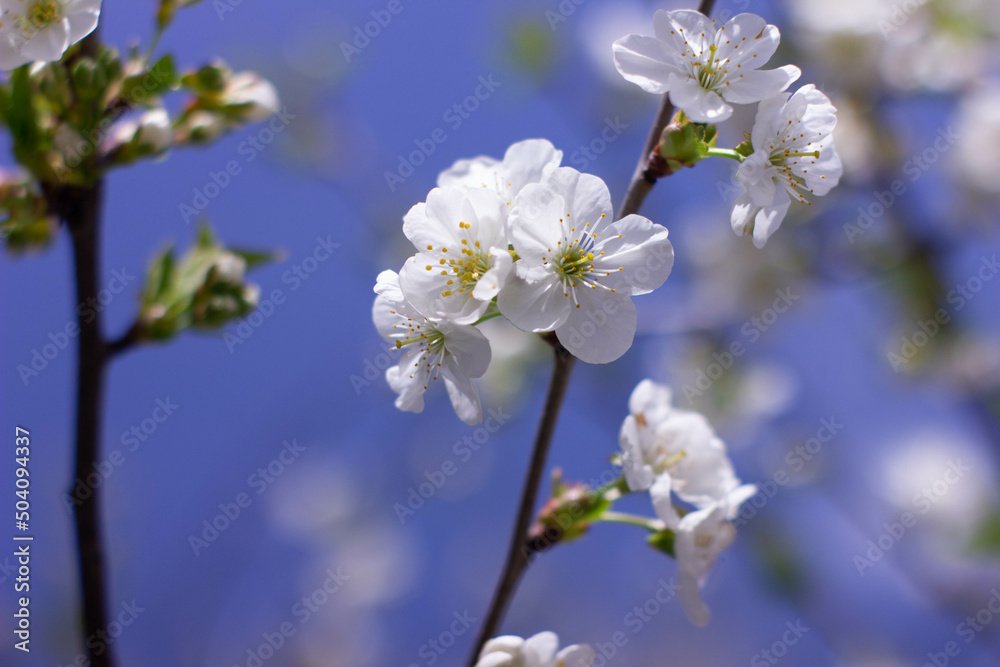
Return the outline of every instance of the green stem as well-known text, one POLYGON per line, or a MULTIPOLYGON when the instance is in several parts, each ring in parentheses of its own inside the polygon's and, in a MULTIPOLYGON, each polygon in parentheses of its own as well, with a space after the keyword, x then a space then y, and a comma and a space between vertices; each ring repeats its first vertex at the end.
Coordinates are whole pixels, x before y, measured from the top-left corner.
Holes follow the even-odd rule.
POLYGON ((498 310, 494 312, 488 312, 478 319, 472 326, 476 326, 492 319, 503 316, 498 310))
POLYGON ((708 156, 723 157, 735 160, 742 163, 745 158, 733 149, 717 148, 710 148, 706 154, 708 156))
POLYGON ((609 511, 604 513, 594 521, 631 525, 643 528, 653 533, 661 532, 665 527, 661 521, 626 513, 609 511))

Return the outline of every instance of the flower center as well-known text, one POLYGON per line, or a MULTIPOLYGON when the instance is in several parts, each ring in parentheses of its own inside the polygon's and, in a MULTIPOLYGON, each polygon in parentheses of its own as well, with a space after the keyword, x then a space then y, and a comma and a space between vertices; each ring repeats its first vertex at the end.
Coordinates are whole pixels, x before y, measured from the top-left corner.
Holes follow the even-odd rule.
POLYGON ((490 259, 489 254, 479 249, 471 250, 463 247, 461 251, 462 258, 447 260, 446 269, 443 274, 453 276, 446 281, 447 288, 441 294, 445 297, 450 296, 456 291, 461 294, 474 289, 479 280, 490 268, 490 259))
POLYGON ((63 18, 63 3, 59 0, 37 0, 29 5, 24 15, 17 16, 15 23, 22 36, 29 39, 38 32, 63 18))
POLYGON ((574 244, 565 251, 554 263, 554 268, 564 286, 574 287, 583 282, 594 270, 593 263, 595 258, 593 252, 587 252, 579 245, 574 244))
POLYGON ((695 77, 702 88, 709 91, 713 91, 723 83, 728 73, 724 66, 727 64, 728 60, 724 60, 716 62, 715 58, 718 47, 715 43, 709 46, 709 59, 705 62, 694 61, 693 65, 695 77))

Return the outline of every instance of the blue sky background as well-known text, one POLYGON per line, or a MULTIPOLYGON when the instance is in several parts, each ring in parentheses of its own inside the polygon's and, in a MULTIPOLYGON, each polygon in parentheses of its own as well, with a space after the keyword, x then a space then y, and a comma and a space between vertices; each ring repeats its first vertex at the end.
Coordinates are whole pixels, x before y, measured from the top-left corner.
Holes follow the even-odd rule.
MULTIPOLYGON (((109 179, 104 230, 104 281, 117 269, 137 277, 106 312, 108 336, 125 331, 135 314, 143 274, 151 254, 172 242, 187 248, 196 232, 179 211, 232 159, 244 168, 205 210, 223 241, 237 247, 282 248, 287 259, 252 274, 265 297, 279 288, 286 300, 232 351, 220 335, 187 335, 168 345, 143 348, 117 361, 108 375, 104 451, 123 450, 122 434, 151 416, 159 398, 180 406, 104 483, 112 605, 133 602, 143 610, 113 646, 123 666, 248 665, 248 656, 287 620, 296 631, 264 665, 462 665, 475 632, 463 633, 432 664, 427 643, 448 631, 456 613, 482 618, 500 566, 549 370, 543 344, 529 342, 513 360, 492 369, 484 403, 511 416, 468 461, 459 461, 452 445, 476 431, 456 419, 441 391, 420 415, 399 413, 381 377, 363 387, 351 382, 385 349, 369 319, 375 275, 410 255, 400 217, 433 186, 437 173, 459 158, 502 154, 509 144, 528 137, 547 137, 571 159, 611 121, 628 127, 583 169, 602 177, 621 200, 658 101, 607 77, 587 51, 614 2, 589 0, 552 30, 545 14, 559 3, 402 1, 403 11, 347 63, 338 45, 388 3, 288 0, 280 3, 242 3, 220 18, 210 1, 183 12, 159 48, 191 67, 221 56, 236 69, 255 69, 274 81, 293 120, 250 164, 238 147, 261 128, 248 126, 207 149, 174 151, 167 160, 114 173, 109 179), (402 525, 393 507, 449 458, 459 468, 438 493, 402 525), (197 557, 188 540, 243 491, 253 503, 197 557), (383 176, 438 127, 448 138, 393 192, 383 176), (293 606, 339 567, 348 579, 304 624, 293 606), (444 115, 490 75, 501 85, 457 128, 444 115), (306 449, 259 493, 249 477, 276 459, 286 439, 306 449), (340 246, 297 286, 289 271, 313 253, 320 237, 340 246)), ((635 528, 607 525, 538 559, 525 578, 502 630, 521 635, 552 629, 567 643, 605 644, 620 630, 627 638, 612 664, 750 665, 796 621, 810 629, 782 661, 794 665, 918 665, 957 637, 956 625, 985 606, 1000 580, 996 560, 939 538, 951 515, 933 510, 862 577, 853 561, 902 511, 886 499, 887 478, 912 440, 929 439, 947 461, 957 446, 995 509, 998 450, 996 416, 983 415, 982 402, 946 373, 895 374, 885 354, 917 325, 898 288, 908 266, 891 234, 874 227, 863 246, 847 244, 842 226, 872 201, 874 180, 851 176, 803 225, 791 220, 763 251, 732 235, 720 186, 731 176, 731 165, 708 162, 657 185, 642 213, 669 228, 678 258, 666 287, 638 300, 640 330, 634 349, 610 367, 578 365, 549 462, 585 482, 608 470, 630 389, 645 376, 672 383, 684 408, 682 386, 732 341, 746 341, 743 324, 766 310, 782 287, 802 296, 694 407, 708 411, 728 443, 742 479, 762 483, 784 466, 784 456, 832 418, 843 426, 803 475, 771 497, 720 559, 704 594, 714 618, 704 630, 692 627, 674 599, 635 631, 634 607, 644 605, 676 570, 673 562, 647 547, 635 528), (881 253, 874 266, 857 260, 874 249, 881 253), (772 378, 760 385, 742 385, 745 377, 772 378)), ((71 665, 80 652, 72 518, 59 499, 70 481, 75 353, 71 345, 25 386, 16 369, 69 322, 74 308, 69 240, 64 233, 41 255, 1 260, 3 428, 31 428, 34 520, 33 651, 28 658, 11 649, 12 583, 0 584, 0 664, 71 665)), ((941 273, 948 287, 965 282, 1000 246, 994 208, 980 227, 957 224, 962 195, 944 166, 932 168, 893 211, 898 223, 942 249, 941 273)), ((890 100, 882 109, 906 151, 922 150, 956 110, 948 94, 890 100)), ((150 35, 154 3, 107 0, 102 21, 104 39, 123 48, 150 35)), ((996 341, 1000 280, 993 280, 958 313, 950 329, 996 341)), ((996 665, 999 617, 949 664, 996 665)), ((839 104, 833 84, 805 50, 794 61, 839 104)), ((755 1, 753 10, 790 33, 783 6, 755 1)), ((753 119, 745 109, 722 132, 730 144, 753 119)), ((648 501, 636 497, 621 507, 649 514, 648 501)), ((0 478, 0 498, 12 498, 11 474, 0 478)), ((719 12, 746 4, 719 0, 719 12)))

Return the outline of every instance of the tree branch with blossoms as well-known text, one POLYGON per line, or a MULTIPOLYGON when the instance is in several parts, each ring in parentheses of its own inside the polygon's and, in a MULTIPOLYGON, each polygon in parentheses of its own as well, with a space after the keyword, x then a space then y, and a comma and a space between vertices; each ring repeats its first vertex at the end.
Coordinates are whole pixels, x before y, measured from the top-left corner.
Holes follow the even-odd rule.
MULTIPOLYGON (((219 243, 206 224, 192 249, 178 260, 169 248, 152 261, 136 321, 123 336, 109 342, 104 337, 99 295, 103 195, 107 173, 142 160, 164 158, 172 148, 209 143, 233 129, 268 118, 279 109, 278 95, 271 84, 251 73, 235 74, 219 62, 185 73, 176 72, 172 55, 153 60, 156 43, 182 7, 197 5, 200 0, 161 0, 158 5, 154 43, 144 54, 135 49, 125 56, 100 41, 101 0, 0 0, 0 69, 11 70, 9 79, 0 84, 0 120, 10 131, 14 155, 22 171, 4 178, 0 188, 0 208, 6 215, 0 224, 8 251, 18 253, 47 247, 63 222, 72 240, 77 304, 78 357, 74 480, 67 497, 73 504, 82 595, 82 636, 90 666, 111 667, 116 661, 110 646, 93 641, 109 628, 107 609, 109 563, 101 519, 102 485, 79 489, 99 460, 106 370, 111 359, 140 344, 166 341, 187 330, 212 330, 256 308, 258 289, 245 281, 246 270, 271 258, 270 254, 229 249, 219 243), (188 95, 182 111, 173 119, 164 106, 164 97, 177 90, 188 95)), ((39 369, 21 365, 17 369, 25 385, 38 375, 39 369)))
POLYGON ((441 378, 457 414, 470 425, 482 419, 482 408, 474 380, 485 373, 492 359, 488 341, 475 326, 499 313, 522 331, 542 335, 556 350, 556 362, 500 579, 469 664, 477 667, 590 665, 596 654, 584 644, 558 651, 558 637, 545 631, 526 640, 509 636, 493 638, 533 553, 554 544, 580 538, 599 522, 623 523, 646 530, 648 544, 678 560, 680 598, 691 621, 703 626, 710 616, 699 594, 717 557, 735 538, 733 518, 757 487, 741 484, 722 442, 704 416, 674 407, 670 388, 645 379, 629 399, 629 412, 619 432, 621 479, 598 490, 556 478, 551 496, 532 525, 531 519, 550 444, 575 358, 594 365, 614 362, 632 347, 638 317, 632 299, 661 287, 672 269, 675 253, 665 228, 636 213, 657 180, 714 156, 738 161, 737 181, 744 190, 729 215, 732 228, 761 248, 779 227, 793 201, 808 204, 810 197, 825 194, 838 183, 842 169, 831 139, 837 115, 828 98, 810 84, 791 94, 784 91, 802 74, 794 65, 761 70, 777 50, 779 30, 753 14, 741 14, 721 25, 706 16, 713 3, 704 2, 701 10, 656 11, 653 36, 629 35, 611 45, 616 67, 624 78, 663 99, 618 217, 614 217, 609 190, 600 178, 561 165, 562 153, 542 138, 512 144, 502 160, 485 157, 459 161, 438 177, 438 185, 404 217, 403 231, 417 250, 397 274, 389 270, 379 275, 373 317, 381 334, 403 352, 398 364, 385 373, 400 409, 419 413, 424 407, 424 393, 441 378), (730 149, 717 146, 717 125, 732 117, 734 104, 759 104, 756 120, 744 143, 730 149), (656 518, 624 514, 611 509, 623 495, 648 492, 656 518))

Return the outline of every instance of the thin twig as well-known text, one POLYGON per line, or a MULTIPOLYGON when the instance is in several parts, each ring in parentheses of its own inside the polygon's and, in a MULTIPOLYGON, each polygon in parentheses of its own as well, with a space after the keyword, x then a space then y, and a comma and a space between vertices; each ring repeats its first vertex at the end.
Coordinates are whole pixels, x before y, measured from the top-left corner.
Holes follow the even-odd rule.
POLYGON ((529 564, 531 549, 526 549, 528 532, 532 520, 539 487, 547 455, 575 360, 556 340, 553 344, 555 355, 555 364, 541 420, 536 437, 531 460, 523 487, 516 523, 510 542, 505 564, 486 619, 483 624, 471 658, 470 665, 475 665, 480 649, 493 635, 508 607, 521 576, 529 564))
POLYGON ((132 349, 138 345, 141 339, 142 331, 141 326, 137 323, 132 326, 125 334, 118 338, 107 343, 106 350, 109 359, 114 358, 132 349))

